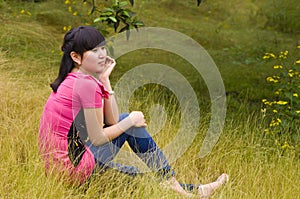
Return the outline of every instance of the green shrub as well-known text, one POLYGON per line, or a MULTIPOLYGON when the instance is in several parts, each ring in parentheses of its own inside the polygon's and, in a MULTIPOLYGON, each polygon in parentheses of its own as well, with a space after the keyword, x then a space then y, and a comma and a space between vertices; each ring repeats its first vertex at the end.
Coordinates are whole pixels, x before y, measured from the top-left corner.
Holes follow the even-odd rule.
POLYGON ((268 128, 265 129, 265 134, 282 153, 289 150, 299 153, 298 149, 300 144, 300 136, 299 132, 300 118, 300 69, 299 71, 300 60, 288 59, 288 51, 284 51, 286 52, 281 52, 277 55, 270 53, 266 53, 263 58, 266 60, 275 61, 273 67, 274 71, 273 75, 266 78, 267 81, 273 85, 274 91, 273 95, 268 98, 270 99, 262 99, 263 107, 262 111, 268 122, 268 128))
POLYGON ((300 5, 298 1, 299 0, 273 0, 271 1, 267 1, 263 2, 261 8, 261 12, 267 17, 267 21, 265 25, 265 28, 278 30, 284 32, 296 32, 300 30, 300 14, 299 9, 300 11, 300 5))

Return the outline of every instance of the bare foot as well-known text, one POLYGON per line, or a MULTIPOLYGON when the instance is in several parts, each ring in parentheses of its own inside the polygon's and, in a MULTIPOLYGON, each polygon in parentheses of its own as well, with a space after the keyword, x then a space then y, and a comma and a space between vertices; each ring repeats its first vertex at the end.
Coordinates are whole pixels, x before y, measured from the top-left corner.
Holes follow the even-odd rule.
POLYGON ((208 184, 202 185, 201 184, 198 188, 198 194, 201 199, 206 199, 210 197, 214 192, 217 189, 227 182, 229 180, 229 176, 226 174, 221 174, 216 181, 208 184))
POLYGON ((183 189, 179 182, 177 181, 175 177, 170 177, 172 178, 163 184, 165 185, 173 190, 177 192, 183 196, 187 198, 195 197, 194 196, 194 195, 190 193, 189 193, 183 189))

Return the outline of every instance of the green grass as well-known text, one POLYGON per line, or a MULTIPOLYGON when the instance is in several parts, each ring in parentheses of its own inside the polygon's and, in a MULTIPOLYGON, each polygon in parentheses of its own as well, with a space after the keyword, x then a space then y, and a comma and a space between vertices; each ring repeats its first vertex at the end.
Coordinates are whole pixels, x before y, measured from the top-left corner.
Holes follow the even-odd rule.
MULTIPOLYGON (((196 1, 185 1, 165 0, 158 4, 154 1, 137 1, 134 8, 147 26, 161 26, 182 32, 190 36, 204 46, 213 58, 221 72, 227 92, 228 113, 224 129, 218 142, 209 155, 203 158, 198 157, 199 151, 206 133, 209 120, 209 112, 205 105, 207 100, 207 94, 198 97, 203 101, 201 105, 203 110, 199 132, 188 150, 172 164, 177 173, 178 181, 194 183, 208 183, 224 172, 230 174, 230 181, 225 187, 214 194, 213 198, 300 198, 299 175, 300 161, 296 154, 291 153, 281 156, 277 150, 271 146, 266 145, 267 138, 262 135, 266 123, 259 113, 260 109, 260 100, 271 91, 263 79, 273 70, 260 59, 265 51, 279 51, 288 49, 293 56, 298 55, 293 50, 297 43, 297 34, 278 32, 271 28, 265 27, 266 13, 271 10, 262 10, 267 3, 252 1, 230 1, 225 4, 220 1, 204 1, 199 8, 195 6, 196 1), (235 8, 240 8, 237 12, 235 8)), ((59 6, 58 1, 45 1, 41 3, 28 3, 20 1, 0 1, 0 18, 3 22, 0 32, 0 147, 1 152, 0 177, 0 198, 180 198, 176 193, 165 188, 151 176, 133 178, 111 171, 93 177, 90 183, 78 188, 67 186, 53 176, 45 176, 43 164, 38 155, 37 137, 40 116, 45 102, 51 90, 48 85, 56 76, 60 59, 59 49, 63 35, 62 27, 66 25, 68 16, 65 12, 65 7, 59 6), (22 9, 30 11, 32 16, 19 14, 22 9)), ((150 119, 151 105, 159 103, 165 108, 168 120, 160 132, 154 136, 158 144, 163 148, 177 133, 180 114, 176 99, 165 96, 164 89, 158 89, 149 85, 146 90, 140 89, 132 99, 131 108, 142 109, 150 119), (170 99, 173 106, 168 106, 170 99), (154 98, 159 94, 160 98, 154 98)), ((199 93, 205 93, 205 86, 196 87, 201 83, 201 79, 196 80, 190 72, 183 70, 190 65, 174 55, 157 51, 142 51, 133 53, 118 60, 119 66, 112 77, 112 82, 117 82, 118 78, 129 68, 142 63, 146 57, 153 62, 175 65, 180 63, 177 69, 183 73, 199 93)), ((74 19, 71 23, 80 23, 74 19)))

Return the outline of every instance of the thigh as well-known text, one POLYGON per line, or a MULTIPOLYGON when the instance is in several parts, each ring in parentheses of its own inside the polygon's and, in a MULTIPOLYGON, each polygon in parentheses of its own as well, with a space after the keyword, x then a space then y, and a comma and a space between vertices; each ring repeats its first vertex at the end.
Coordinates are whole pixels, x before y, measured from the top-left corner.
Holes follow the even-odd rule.
POLYGON ((106 164, 112 160, 117 154, 120 150, 121 148, 124 144, 127 138, 127 135, 124 133, 110 142, 104 144, 99 146, 94 146, 89 140, 86 144, 93 154, 96 161, 99 165, 104 164, 102 165, 106 164))

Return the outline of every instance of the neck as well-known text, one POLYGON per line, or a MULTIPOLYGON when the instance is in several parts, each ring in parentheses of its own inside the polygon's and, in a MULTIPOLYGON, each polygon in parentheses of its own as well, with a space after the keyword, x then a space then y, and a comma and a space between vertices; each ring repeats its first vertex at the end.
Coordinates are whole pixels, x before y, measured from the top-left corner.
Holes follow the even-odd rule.
POLYGON ((87 75, 92 75, 93 77, 93 74, 82 68, 80 68, 76 71, 87 75))

